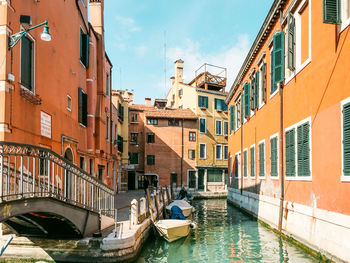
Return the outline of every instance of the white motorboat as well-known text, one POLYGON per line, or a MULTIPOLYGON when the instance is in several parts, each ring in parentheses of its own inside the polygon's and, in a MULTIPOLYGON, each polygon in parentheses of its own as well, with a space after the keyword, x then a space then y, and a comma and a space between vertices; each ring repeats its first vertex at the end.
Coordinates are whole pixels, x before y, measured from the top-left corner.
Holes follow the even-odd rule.
POLYGON ((175 205, 179 207, 182 211, 183 214, 186 218, 190 216, 195 210, 195 208, 189 204, 189 203, 184 200, 173 200, 166 208, 170 214, 171 212, 171 208, 175 205))
POLYGON ((195 224, 190 220, 167 219, 166 219, 162 220, 157 220, 154 224, 159 234, 169 242, 172 242, 181 238, 184 237, 188 236, 188 235, 193 227, 194 228, 195 224))

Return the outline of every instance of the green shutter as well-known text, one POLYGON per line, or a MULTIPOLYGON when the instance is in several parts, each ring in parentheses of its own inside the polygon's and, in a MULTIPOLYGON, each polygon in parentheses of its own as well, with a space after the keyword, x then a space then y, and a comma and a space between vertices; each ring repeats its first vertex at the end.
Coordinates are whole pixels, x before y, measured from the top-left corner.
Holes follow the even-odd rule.
POLYGON ((295 19, 292 14, 289 16, 288 27, 288 68, 293 71, 295 70, 295 19))
POLYGON ((265 177, 265 159, 264 154, 265 156, 264 149, 264 143, 263 143, 259 145, 259 176, 263 177, 264 175, 265 177))
POLYGON ((82 93, 82 124, 87 127, 88 123, 87 120, 88 114, 87 107, 88 95, 84 93, 82 93))
POLYGON ((323 21, 324 23, 335 24, 340 24, 341 22, 341 15, 340 0, 323 0, 323 21))
POLYGON ((233 105, 231 106, 230 107, 230 132, 234 131, 235 129, 235 106, 233 105))
POLYGON ((270 74, 270 83, 271 81, 270 85, 271 85, 270 91, 270 95, 275 92, 276 88, 276 85, 274 81, 274 52, 271 53, 271 57, 270 74))
POLYGON ((271 161, 271 176, 276 177, 278 175, 277 156, 277 137, 272 139, 271 139, 270 143, 271 149, 271 157, 270 155, 271 161))
POLYGON ((262 67, 262 75, 263 79, 262 80, 262 101, 266 102, 266 63, 264 63, 262 67))
POLYGON ((343 110, 343 159, 344 165, 343 170, 344 176, 350 176, 350 103, 348 103, 344 105, 343 110))
POLYGON ((308 122, 304 124, 297 127, 297 140, 298 142, 297 146, 298 160, 298 176, 310 176, 310 162, 309 131, 309 124, 308 122))
POLYGON ((274 66, 274 83, 284 82, 284 33, 282 30, 282 32, 275 34, 273 38, 273 46, 274 66))
POLYGON ((259 106, 259 70, 257 70, 257 72, 255 74, 255 108, 256 110, 259 106))
POLYGON ((244 154, 244 177, 247 177, 247 151, 245 151, 244 154))
POLYGON ((251 172, 250 176, 253 177, 255 177, 255 148, 251 148, 250 150, 251 160, 251 172))
POLYGON ((245 109, 244 116, 247 117, 250 115, 250 104, 249 106, 250 100, 250 84, 248 83, 246 83, 244 87, 244 93, 245 99, 244 103, 245 109))
POLYGON ((89 66, 89 36, 87 33, 85 36, 86 45, 85 54, 85 65, 87 69, 89 66))
POLYGON ((81 88, 78 88, 78 119, 79 123, 82 123, 83 119, 83 93, 81 88))
POLYGON ((293 129, 287 132, 286 133, 286 176, 295 176, 295 144, 294 146, 295 138, 295 130, 293 129))

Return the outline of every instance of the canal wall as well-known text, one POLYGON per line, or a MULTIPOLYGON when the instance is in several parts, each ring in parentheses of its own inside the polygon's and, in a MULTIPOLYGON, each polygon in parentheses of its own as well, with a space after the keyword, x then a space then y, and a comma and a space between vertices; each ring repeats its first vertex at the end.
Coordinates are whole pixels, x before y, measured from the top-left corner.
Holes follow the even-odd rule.
MULTIPOLYGON (((350 244, 349 240, 350 234, 350 217, 345 215, 320 209, 315 206, 311 207, 288 201, 284 201, 282 232, 286 235, 296 240, 336 262, 350 262, 350 244)), ((280 199, 244 191, 241 194, 240 190, 229 188, 227 196, 228 202, 247 212, 267 224, 276 230, 278 226, 280 199)))
MULTIPOLYGON (((157 191, 150 196, 150 203, 146 198, 142 198, 138 201, 134 199, 129 206, 130 212, 129 220, 118 222, 116 228, 104 231, 103 237, 99 238, 87 238, 80 240, 53 240, 22 237, 15 237, 1 258, 31 259, 60 262, 130 262, 137 257, 143 245, 146 241, 150 233, 152 224, 150 208, 151 206, 153 219, 162 217, 165 207, 170 201, 172 194, 170 188, 165 188, 157 191)), ((0 236, 0 242, 5 243, 9 235, 0 236)))

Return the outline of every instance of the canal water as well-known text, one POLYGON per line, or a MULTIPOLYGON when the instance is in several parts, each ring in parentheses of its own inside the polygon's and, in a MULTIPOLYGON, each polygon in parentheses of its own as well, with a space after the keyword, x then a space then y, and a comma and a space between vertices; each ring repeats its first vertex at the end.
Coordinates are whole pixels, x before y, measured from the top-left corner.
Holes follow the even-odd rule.
POLYGON ((280 262, 300 263, 307 262, 320 262, 318 260, 309 255, 303 250, 287 241, 281 238, 274 232, 261 225, 255 220, 229 204, 224 199, 216 199, 212 200, 204 200, 194 201, 193 204, 196 209, 193 219, 197 222, 198 228, 187 237, 172 243, 167 242, 156 234, 151 234, 139 257, 135 262, 137 263, 150 262, 181 262, 185 263, 204 262, 267 262, 271 263, 280 262))

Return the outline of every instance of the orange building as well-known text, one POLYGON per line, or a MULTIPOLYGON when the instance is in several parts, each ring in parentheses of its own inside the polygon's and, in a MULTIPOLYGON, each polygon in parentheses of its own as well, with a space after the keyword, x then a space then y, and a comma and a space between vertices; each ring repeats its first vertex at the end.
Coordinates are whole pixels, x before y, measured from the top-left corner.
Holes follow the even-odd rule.
POLYGON ((175 187, 183 185, 189 186, 195 184, 195 158, 197 121, 198 117, 189 109, 170 109, 166 107, 167 99, 155 99, 154 107, 151 104, 151 99, 146 98, 146 105, 131 105, 129 117, 130 126, 129 151, 129 188, 142 188, 145 179, 149 180, 150 183, 157 180, 159 186, 164 186, 172 184, 175 187))
POLYGON ((48 148, 56 152, 112 187, 116 169, 116 158, 117 150, 113 145, 114 129, 110 129, 112 122, 117 123, 117 116, 112 114, 111 91, 111 84, 112 64, 105 52, 103 14, 103 1, 99 0, 53 1, 11 1, 1 1, 0 11, 0 140, 36 145, 48 148), (52 38, 50 42, 45 42, 40 39, 42 28, 29 31, 27 35, 23 36, 15 46, 8 48, 8 40, 10 35, 41 23, 48 20, 49 30, 52 38), (88 19, 88 8, 90 15, 90 23, 88 19))
POLYGON ((339 0, 320 1, 310 0, 293 1, 275 0, 233 84, 226 101, 230 109, 229 162, 229 186, 228 199, 272 226, 280 229, 334 259, 350 261, 350 206, 346 199, 350 192, 350 88, 346 87, 350 80, 350 75, 346 73, 350 65, 350 38, 348 37, 350 20, 349 1, 339 0))

